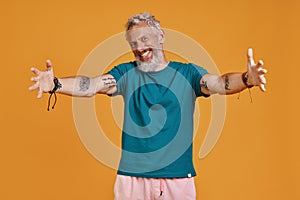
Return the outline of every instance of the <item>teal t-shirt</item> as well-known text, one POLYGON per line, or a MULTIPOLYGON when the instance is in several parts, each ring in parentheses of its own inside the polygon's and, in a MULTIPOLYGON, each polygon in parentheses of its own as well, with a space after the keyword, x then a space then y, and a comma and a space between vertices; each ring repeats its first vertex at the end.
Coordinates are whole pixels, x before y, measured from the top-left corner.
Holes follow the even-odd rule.
POLYGON ((124 121, 122 133, 122 154, 118 170, 118 174, 140 177, 155 178, 178 178, 196 176, 193 164, 192 157, 193 127, 193 117, 196 98, 205 95, 201 93, 200 86, 200 79, 208 72, 204 69, 191 63, 170 62, 168 66, 162 70, 157 72, 144 72, 138 69, 135 62, 131 62, 118 65, 108 72, 117 80, 117 91, 114 95, 122 95, 124 102, 124 121))

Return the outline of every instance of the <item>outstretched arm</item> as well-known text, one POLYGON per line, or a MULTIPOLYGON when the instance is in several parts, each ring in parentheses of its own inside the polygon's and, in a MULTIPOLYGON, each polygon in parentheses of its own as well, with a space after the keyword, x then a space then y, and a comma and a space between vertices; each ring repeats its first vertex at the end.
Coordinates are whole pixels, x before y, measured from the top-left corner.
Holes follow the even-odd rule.
POLYGON ((257 64, 254 62, 252 49, 248 49, 247 57, 248 59, 248 68, 247 72, 241 73, 227 73, 221 76, 212 74, 208 74, 204 75, 200 81, 201 87, 201 91, 205 94, 234 94, 244 90, 244 89, 252 87, 257 86, 264 92, 266 91, 265 87, 266 81, 265 75, 267 72, 267 70, 263 68, 263 61, 259 60, 257 64))
MULTIPOLYGON (((65 78, 58 78, 58 82, 62 85, 56 92, 59 93, 73 96, 90 97, 98 93, 109 94, 115 93, 117 89, 116 86, 116 82, 113 76, 108 74, 99 76, 91 78, 84 76, 77 76, 65 78)), ((37 89, 38 93, 37 98, 41 98, 43 93, 43 92, 47 92, 52 91, 55 86, 54 81, 54 77, 53 68, 50 60, 46 60, 46 71, 41 71, 36 68, 31 68, 31 70, 37 76, 31 77, 31 81, 35 82, 35 84, 28 88, 32 91, 37 89)))

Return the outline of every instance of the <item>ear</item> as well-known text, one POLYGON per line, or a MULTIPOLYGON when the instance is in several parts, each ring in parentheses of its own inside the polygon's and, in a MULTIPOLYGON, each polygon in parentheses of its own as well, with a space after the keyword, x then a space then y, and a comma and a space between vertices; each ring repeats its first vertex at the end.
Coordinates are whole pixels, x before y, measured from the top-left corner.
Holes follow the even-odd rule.
POLYGON ((165 33, 162 29, 159 35, 159 40, 160 44, 163 44, 165 41, 165 33))

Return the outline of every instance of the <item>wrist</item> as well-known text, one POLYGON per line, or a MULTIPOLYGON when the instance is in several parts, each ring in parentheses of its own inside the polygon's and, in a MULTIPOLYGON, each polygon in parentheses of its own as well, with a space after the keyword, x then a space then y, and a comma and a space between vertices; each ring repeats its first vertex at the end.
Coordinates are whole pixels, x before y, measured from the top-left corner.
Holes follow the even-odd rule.
POLYGON ((58 78, 56 77, 54 77, 53 80, 54 87, 53 88, 51 91, 49 91, 50 94, 54 93, 61 88, 62 88, 62 84, 60 83, 58 78))
POLYGON ((249 84, 248 73, 249 72, 246 72, 242 73, 242 80, 244 84, 247 88, 252 88, 254 85, 249 84))
POLYGON ((53 110, 55 105, 56 105, 57 99, 56 94, 57 90, 59 90, 62 86, 63 85, 59 82, 58 78, 54 77, 53 79, 54 87, 50 92, 49 90, 50 95, 48 101, 48 105, 47 109, 49 112, 50 102, 51 98, 54 93, 55 100, 54 103, 52 107, 53 110))

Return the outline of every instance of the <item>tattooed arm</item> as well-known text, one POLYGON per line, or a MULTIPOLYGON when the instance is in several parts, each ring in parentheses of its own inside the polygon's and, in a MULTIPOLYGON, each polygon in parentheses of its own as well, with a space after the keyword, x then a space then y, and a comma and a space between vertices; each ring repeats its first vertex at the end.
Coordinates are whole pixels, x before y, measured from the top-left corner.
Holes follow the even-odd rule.
MULTIPOLYGON (((107 74, 105 75, 99 76, 92 78, 84 76, 79 76, 64 78, 58 78, 58 81, 61 85, 56 92, 59 93, 74 96, 90 97, 98 93, 111 94, 117 91, 116 82, 112 75, 107 74)), ((35 68, 30 69, 34 72, 36 76, 31 77, 31 81, 36 83, 29 88, 30 91, 38 89, 38 93, 37 97, 40 98, 42 97, 42 93, 52 91, 54 87, 54 83, 53 81, 54 75, 52 65, 50 61, 51 60, 47 60, 46 65, 47 66, 46 71, 41 71, 35 68)))
POLYGON ((65 78, 60 78, 58 79, 62 86, 63 87, 56 92, 60 93, 65 94, 73 96, 89 97, 93 96, 98 93, 107 94, 111 94, 115 92, 116 92, 116 82, 114 78, 110 75, 109 74, 105 75, 99 76, 92 78, 84 76, 80 76, 65 78))
POLYGON ((248 68, 247 72, 241 73, 227 73, 221 76, 217 75, 209 74, 204 75, 200 81, 201 91, 205 94, 234 94, 239 92, 247 88, 247 87, 258 86, 263 92, 267 90, 265 88, 266 80, 264 75, 267 73, 267 70, 262 68, 263 63, 260 59, 256 65, 254 62, 252 49, 248 49, 248 55, 247 53, 248 61, 248 68))
POLYGON ((247 88, 243 81, 242 77, 242 73, 228 73, 221 76, 217 75, 211 74, 204 75, 200 82, 201 87, 201 91, 205 94, 227 94, 225 95, 237 93, 247 88))

